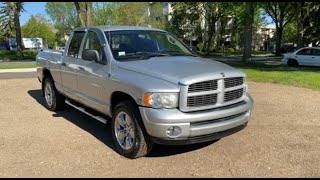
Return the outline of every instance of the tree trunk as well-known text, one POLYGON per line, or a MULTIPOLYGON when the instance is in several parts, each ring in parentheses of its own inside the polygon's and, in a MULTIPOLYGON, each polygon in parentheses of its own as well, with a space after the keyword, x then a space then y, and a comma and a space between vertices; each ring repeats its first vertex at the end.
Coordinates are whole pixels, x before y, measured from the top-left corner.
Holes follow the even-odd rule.
POLYGON ((80 6, 79 2, 74 2, 76 9, 78 17, 80 21, 82 27, 86 26, 86 22, 84 18, 81 10, 81 6, 80 6))
POLYGON ((208 34, 208 39, 206 47, 206 54, 210 54, 212 41, 213 36, 214 32, 214 29, 215 27, 213 23, 211 27, 209 27, 208 34))
POLYGON ((304 2, 298 2, 297 9, 297 47, 298 49, 304 47, 304 19, 303 8, 304 2))
POLYGON ((244 51, 243 54, 243 58, 242 58, 245 63, 249 62, 251 57, 252 51, 252 37, 254 14, 254 9, 253 2, 247 2, 246 5, 246 13, 248 16, 245 21, 245 25, 243 41, 243 47, 244 51))
POLYGON ((13 4, 14 10, 15 11, 14 16, 14 22, 16 33, 17 52, 17 55, 20 60, 23 58, 23 45, 22 41, 21 32, 20 19, 19 19, 21 8, 17 6, 19 6, 19 4, 13 4))
POLYGON ((280 47, 281 49, 282 36, 283 32, 283 28, 281 27, 277 27, 276 30, 276 55, 279 55, 277 56, 281 55, 281 51, 280 47))
POLYGON ((220 18, 214 23, 216 23, 215 34, 215 46, 217 50, 220 50, 221 32, 221 18, 220 18))
POLYGON ((205 25, 204 29, 205 27, 204 42, 204 46, 203 48, 207 54, 207 51, 208 47, 207 49, 209 38, 209 25, 210 27, 209 18, 209 9, 207 3, 205 3, 205 8, 204 6, 205 12, 205 25))
POLYGON ((93 25, 92 18, 92 2, 86 2, 86 18, 87 22, 86 20, 86 26, 92 26, 93 25))

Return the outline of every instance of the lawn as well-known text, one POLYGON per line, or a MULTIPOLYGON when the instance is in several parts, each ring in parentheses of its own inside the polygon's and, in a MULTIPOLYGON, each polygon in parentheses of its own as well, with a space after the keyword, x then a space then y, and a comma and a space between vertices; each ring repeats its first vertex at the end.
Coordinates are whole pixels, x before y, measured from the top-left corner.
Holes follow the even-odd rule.
POLYGON ((36 64, 35 63, 29 64, 1 64, 0 62, 0 69, 13 69, 28 68, 35 68, 36 66, 36 64))
POLYGON ((232 63, 231 66, 238 68, 247 74, 249 80, 256 82, 268 82, 272 83, 288 85, 292 86, 309 88, 316 90, 320 90, 320 67, 289 67, 285 65, 267 65, 256 63, 245 64, 243 63, 232 63))
MULTIPOLYGON (((18 60, 18 56, 17 58, 16 53, 15 51, 4 50, 0 50, 0 62, 13 61, 18 60)), ((26 50, 22 53, 24 53, 24 57, 23 60, 35 60, 36 55, 38 51, 36 50, 26 50)))
MULTIPOLYGON (((197 52, 198 55, 204 57, 221 56, 242 56, 243 54, 243 52, 241 51, 234 51, 230 52, 226 51, 224 52, 220 51, 218 52, 211 52, 208 56, 206 53, 202 52, 197 52)), ((253 51, 252 54, 254 56, 261 55, 265 55, 270 57, 274 57, 276 55, 269 51, 253 51)))

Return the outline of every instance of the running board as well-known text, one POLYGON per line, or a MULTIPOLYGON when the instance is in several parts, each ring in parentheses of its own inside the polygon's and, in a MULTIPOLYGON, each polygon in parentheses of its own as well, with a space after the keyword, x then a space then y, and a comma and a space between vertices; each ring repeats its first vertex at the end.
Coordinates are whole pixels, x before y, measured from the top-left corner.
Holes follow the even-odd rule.
POLYGON ((99 116, 94 115, 86 111, 85 108, 77 106, 73 104, 67 99, 65 101, 66 105, 67 104, 84 113, 87 115, 88 115, 93 118, 105 124, 107 123, 107 120, 99 116))

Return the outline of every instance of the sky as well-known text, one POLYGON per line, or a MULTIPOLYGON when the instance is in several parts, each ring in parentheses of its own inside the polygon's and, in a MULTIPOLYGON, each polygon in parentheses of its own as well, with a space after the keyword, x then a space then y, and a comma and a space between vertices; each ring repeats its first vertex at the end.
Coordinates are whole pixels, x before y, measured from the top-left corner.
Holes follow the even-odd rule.
POLYGON ((26 2, 25 1, 24 6, 25 11, 21 13, 20 20, 21 27, 23 25, 28 21, 31 16, 39 13, 43 15, 49 20, 50 20, 50 18, 47 14, 45 10, 45 6, 46 2, 26 2))
MULTIPOLYGON (((29 19, 31 16, 39 13, 43 15, 49 20, 51 21, 49 16, 47 14, 45 10, 45 6, 46 2, 25 2, 24 7, 25 11, 21 13, 20 20, 20 22, 21 26, 25 24, 29 19)), ((272 18, 268 17, 267 18, 268 23, 272 23, 273 24, 271 19, 272 18)))

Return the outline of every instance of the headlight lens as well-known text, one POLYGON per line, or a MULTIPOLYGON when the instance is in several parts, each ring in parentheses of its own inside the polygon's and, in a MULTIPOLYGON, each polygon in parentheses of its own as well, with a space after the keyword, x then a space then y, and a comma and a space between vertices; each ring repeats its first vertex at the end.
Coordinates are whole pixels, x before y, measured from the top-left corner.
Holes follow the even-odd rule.
POLYGON ((178 107, 178 93, 146 93, 144 96, 144 105, 149 107, 156 108, 174 108, 178 107))

